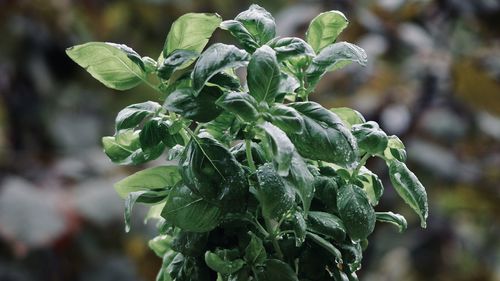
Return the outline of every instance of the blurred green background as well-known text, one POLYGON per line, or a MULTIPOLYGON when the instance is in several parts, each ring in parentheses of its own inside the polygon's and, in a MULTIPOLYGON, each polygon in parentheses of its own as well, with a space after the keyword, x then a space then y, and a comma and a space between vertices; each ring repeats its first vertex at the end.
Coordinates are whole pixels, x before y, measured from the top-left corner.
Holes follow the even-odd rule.
MULTIPOLYGON (((406 215, 410 226, 406 233, 400 235, 393 227, 380 224, 372 236, 359 277, 364 281, 438 280, 479 281, 500 280, 500 0, 357 0, 299 0, 254 1, 275 14, 279 35, 303 36, 309 21, 321 11, 337 9, 345 13, 351 23, 339 39, 357 43, 367 51, 370 63, 364 68, 353 65, 326 77, 311 98, 327 106, 350 106, 362 112, 368 120, 376 120, 387 133, 400 135, 407 146, 410 166, 427 188, 430 204, 430 216, 427 230, 420 229, 416 216, 405 206, 390 187, 384 163, 373 160, 367 164, 380 175, 387 188, 378 210, 394 210, 406 215)), ((155 93, 143 86, 123 93, 107 89, 66 57, 65 48, 88 41, 107 41, 127 44, 144 56, 158 57, 171 22, 186 12, 217 12, 225 19, 230 19, 250 5, 250 1, 212 0, 150 0, 138 1, 71 0, 15 1, 0 0, 0 281, 63 280, 102 281, 153 280, 161 262, 145 245, 155 233, 155 225, 142 223, 136 214, 131 233, 124 234, 123 203, 111 188, 114 182, 137 169, 114 166, 100 149, 100 136, 113 134, 113 120, 119 109, 133 102, 156 99, 155 93)), ((219 29, 213 40, 236 43, 219 29)), ((135 214, 142 213, 145 209, 135 208, 135 214)))

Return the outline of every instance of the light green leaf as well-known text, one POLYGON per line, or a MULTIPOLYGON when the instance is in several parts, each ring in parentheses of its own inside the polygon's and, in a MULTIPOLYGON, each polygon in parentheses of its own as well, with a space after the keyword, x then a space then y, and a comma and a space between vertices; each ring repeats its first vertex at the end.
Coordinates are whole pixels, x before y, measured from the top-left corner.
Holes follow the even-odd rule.
POLYGON ((144 66, 140 57, 135 58, 136 53, 126 46, 109 43, 99 42, 90 42, 81 45, 77 45, 66 49, 66 54, 79 65, 84 68, 96 79, 108 87, 117 90, 125 90, 130 89, 140 84, 145 79, 145 73, 144 66))
POLYGON ((296 37, 286 37, 282 38, 277 38, 268 43, 269 46, 273 48, 279 61, 282 61, 290 57, 297 56, 303 56, 314 57, 315 54, 312 48, 308 43, 301 39, 296 37))
POLYGON ((241 22, 248 31, 256 40, 259 45, 263 45, 270 40, 275 37, 276 32, 275 21, 272 15, 263 8, 253 3, 248 10, 242 12, 235 17, 235 20, 241 22))
POLYGON ((160 166, 146 169, 135 173, 115 183, 114 187, 119 196, 125 199, 130 192, 147 191, 157 189, 171 188, 182 179, 181 178, 177 166, 171 165, 173 166, 160 166))
POLYGON ((201 13, 189 13, 181 16, 173 23, 167 36, 163 51, 164 57, 168 57, 174 50, 188 50, 200 53, 203 49, 209 40, 209 39, 222 21, 221 17, 217 14, 201 13))
POLYGON ((247 122, 252 122, 256 121, 259 116, 259 113, 257 109, 258 105, 256 100, 250 95, 246 93, 238 92, 231 92, 224 95, 217 101, 217 105, 229 112, 230 112, 240 117, 247 122))
POLYGON ((163 257, 167 252, 171 250, 170 244, 171 245, 173 239, 172 236, 168 235, 159 235, 148 241, 148 244, 149 248, 153 250, 158 257, 163 257))
POLYGON ((281 73, 275 53, 269 46, 265 45, 255 51, 251 58, 247 68, 248 86, 250 94, 259 102, 264 101, 271 103, 273 102, 278 92, 281 77, 281 73))
POLYGON ((396 160, 392 160, 389 165, 389 175, 394 188, 402 199, 419 215, 421 222, 421 227, 426 228, 426 221, 428 214, 428 206, 427 195, 425 189, 413 172, 410 171, 405 164, 396 160))
POLYGON ((405 231, 407 227, 407 222, 403 215, 392 213, 394 212, 376 212, 376 220, 378 221, 390 223, 398 227, 399 232, 401 232, 405 231))
POLYGON ((393 135, 392 135, 388 137, 388 143, 386 148, 383 153, 383 155, 387 161, 397 160, 401 162, 405 162, 407 157, 404 144, 403 143, 397 136, 393 135))
POLYGON ((333 108, 329 109, 334 113, 339 117, 340 117, 345 127, 346 126, 349 130, 354 125, 355 125, 367 122, 366 121, 362 114, 355 110, 350 108, 344 107, 340 107, 336 108, 333 108))
POLYGON ((337 198, 337 203, 339 214, 347 230, 348 234, 353 241, 358 241, 364 239, 373 232, 375 224, 375 212, 370 204, 366 195, 360 187, 350 184, 348 184, 339 188, 337 198))
POLYGON ((195 95, 203 88, 205 83, 213 76, 219 72, 227 68, 234 68, 244 66, 249 59, 248 53, 233 46, 220 43, 217 43, 212 45, 203 52, 196 63, 193 70, 192 75, 193 82, 192 85, 195 91, 195 95))
POLYGON ((245 261, 241 259, 230 260, 213 252, 207 251, 204 256, 206 264, 213 270, 223 275, 229 275, 234 273, 241 269, 245 265, 245 261))
POLYGON ((306 40, 318 54, 321 50, 325 47, 335 42, 338 36, 347 26, 349 22, 343 13, 335 10, 322 13, 317 16, 312 20, 306 33, 306 40))

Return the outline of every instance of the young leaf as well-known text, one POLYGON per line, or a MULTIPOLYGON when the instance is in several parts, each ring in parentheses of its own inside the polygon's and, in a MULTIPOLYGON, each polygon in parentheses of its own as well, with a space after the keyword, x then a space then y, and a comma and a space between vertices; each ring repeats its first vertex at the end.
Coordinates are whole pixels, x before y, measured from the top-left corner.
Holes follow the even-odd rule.
POLYGON ((312 20, 306 33, 306 40, 318 54, 321 50, 325 47, 335 42, 338 36, 347 26, 349 22, 343 13, 339 11, 330 11, 322 13, 317 16, 312 20))
POLYGON ((396 160, 392 160, 389 165, 389 174, 393 186, 401 198, 419 215, 421 221, 421 225, 424 229, 426 226, 426 221, 428 214, 428 205, 426 192, 423 186, 413 172, 410 171, 405 164, 396 160))
POLYGON ((148 244, 149 248, 153 250, 158 257, 163 257, 167 252, 171 250, 170 246, 173 239, 173 237, 169 235, 159 235, 148 241, 148 244))
POLYGON ((172 188, 168 197, 166 205, 162 212, 162 216, 171 224, 180 228, 186 231, 197 232, 207 232, 218 226, 222 216, 221 210, 217 207, 192 193, 190 189, 183 184, 178 184, 172 188))
POLYGON ((199 13, 188 13, 180 17, 173 23, 167 36, 163 51, 163 54, 166 59, 174 50, 188 50, 200 53, 203 49, 209 40, 209 39, 222 21, 221 17, 217 14, 199 13))
POLYGON ((288 105, 294 108, 302 115, 305 125, 302 134, 289 134, 290 138, 300 154, 304 157, 315 160, 320 160, 334 163, 346 167, 350 167, 356 163, 358 155, 357 146, 354 138, 350 132, 344 127, 341 120, 333 112, 329 111, 318 104, 314 102, 296 102, 288 105))
POLYGON ((358 177, 367 196, 371 205, 375 206, 379 204, 378 203, 384 191, 384 188, 382 183, 378 176, 366 168, 362 166, 358 173, 358 177))
POLYGON ((329 242, 320 236, 310 232, 307 232, 307 237, 309 238, 319 246, 323 248, 328 251, 328 253, 332 255, 335 259, 337 263, 342 263, 342 256, 340 251, 334 246, 329 242))
POLYGON ((353 44, 345 42, 340 42, 327 46, 315 57, 306 72, 306 77, 311 89, 314 87, 322 76, 328 71, 333 71, 344 67, 355 61, 364 67, 367 63, 367 56, 365 51, 361 48, 353 44))
POLYGON ((332 237, 336 241, 341 242, 345 239, 346 235, 346 230, 344 225, 341 219, 334 215, 329 213, 316 211, 311 211, 308 215, 307 220, 308 230, 313 232, 319 234, 332 237))
POLYGON ((272 15, 263 8, 253 3, 248 10, 242 12, 235 17, 235 20, 241 22, 248 31, 256 40, 259 45, 263 45, 270 40, 275 37, 276 32, 275 21, 272 15))
POLYGON ((266 259, 267 257, 266 251, 263 245, 263 243, 261 239, 252 233, 251 234, 251 238, 249 243, 245 249, 244 259, 248 264, 253 266, 262 264, 266 259))
POLYGON ((295 273, 290 266, 286 263, 282 261, 275 259, 270 259, 265 262, 263 271, 258 272, 258 279, 256 280, 263 281, 299 281, 295 273))
POLYGON ((352 126, 351 131, 357 141, 358 146, 361 151, 374 155, 383 152, 387 146, 388 140, 386 133, 382 131, 377 123, 373 121, 369 121, 365 123, 352 126))
POLYGON ((205 86, 198 95, 190 88, 181 88, 176 90, 168 96, 163 107, 170 111, 180 114, 185 118, 200 122, 207 122, 216 118, 222 111, 222 109, 216 105, 216 101, 221 97, 222 93, 219 87, 211 86, 205 86))
POLYGON ((280 83, 281 74, 275 52, 270 47, 265 45, 255 51, 250 60, 247 71, 248 71, 248 86, 250 94, 259 102, 264 101, 271 103, 273 102, 277 94, 280 83))
POLYGON ((241 259, 229 260, 222 256, 220 256, 216 253, 211 252, 207 251, 204 256, 206 264, 213 270, 223 275, 229 275, 234 273, 241 269, 246 263, 241 259))
POLYGON ((405 231, 407 227, 407 222, 403 215, 392 213, 394 212, 376 212, 376 220, 378 221, 390 223, 398 227, 399 232, 401 232, 405 231))
POLYGON ((163 189, 172 187, 181 180, 181 177, 177 166, 171 165, 173 166, 160 166, 146 169, 135 173, 116 183, 114 187, 119 196, 125 199, 129 193, 140 191, 147 191, 157 189, 163 189))
POLYGON ((233 37, 235 37, 242 46, 247 52, 253 53, 259 46, 254 37, 245 27, 241 22, 234 20, 226 20, 221 23, 220 28, 229 31, 233 37))
POLYGON ((271 144, 272 152, 274 156, 274 159, 277 165, 277 169, 278 173, 282 176, 286 176, 288 175, 294 151, 294 147, 292 143, 285 133, 281 129, 268 122, 266 122, 258 126, 265 132, 265 135, 271 144))
POLYGON ((188 50, 175 50, 169 55, 165 58, 161 64, 158 69, 158 76, 163 79, 168 80, 175 71, 182 69, 188 66, 195 61, 195 59, 200 55, 197 52, 188 50))
POLYGON ((290 57, 297 56, 303 56, 314 57, 315 54, 312 48, 308 43, 301 39, 296 37, 286 37, 282 38, 278 38, 268 43, 269 46, 273 48, 279 61, 282 61, 290 57))
POLYGON ((143 103, 133 104, 128 106, 120 111, 117 116, 115 122, 115 126, 117 131, 124 129, 133 128, 140 124, 144 120, 151 117, 156 116, 161 109, 161 105, 155 102, 148 101, 143 103))
POLYGON ((340 216, 344 223, 348 234, 353 241, 358 241, 364 239, 373 231, 375 224, 375 212, 370 204, 366 195, 362 189, 352 184, 348 184, 339 188, 337 200, 337 204, 340 216))
POLYGON ((392 135, 388 137, 388 143, 386 148, 383 153, 383 155, 387 161, 391 161, 395 159, 401 162, 405 162, 407 157, 404 144, 402 142, 397 136, 393 135, 392 135))
POLYGON ((200 56, 194 67, 192 74, 193 84, 192 86, 195 92, 195 95, 203 88, 205 83, 213 76, 218 73, 227 68, 234 68, 244 66, 249 59, 248 53, 233 46, 220 43, 216 43, 207 48, 200 56))
POLYGON ((240 117, 247 122, 251 122, 256 121, 259 116, 259 113, 257 109, 258 105, 256 100, 250 95, 246 93, 236 92, 231 92, 224 95, 217 100, 216 104, 227 111, 232 113, 240 117))
POLYGON ((302 117, 294 108, 281 104, 275 103, 269 110, 269 114, 265 115, 267 121, 271 122, 284 131, 288 133, 301 133, 303 129, 304 125, 304 121, 302 117))
POLYGON ((344 107, 340 107, 336 108, 332 108, 329 110, 334 113, 339 117, 340 117, 345 127, 346 126, 349 130, 354 125, 365 123, 366 121, 362 114, 355 110, 350 108, 344 107))
POLYGON ((271 164, 267 163, 259 167, 256 173, 259 185, 258 192, 258 198, 262 208, 262 213, 265 218, 279 220, 294 207, 295 192, 287 186, 271 164))
POLYGON ((108 87, 117 90, 125 90, 130 89, 140 84, 145 79, 145 70, 140 56, 131 49, 123 45, 119 45, 110 43, 98 42, 91 42, 80 45, 77 45, 66 49, 66 54, 79 65, 84 68, 96 79, 108 87))

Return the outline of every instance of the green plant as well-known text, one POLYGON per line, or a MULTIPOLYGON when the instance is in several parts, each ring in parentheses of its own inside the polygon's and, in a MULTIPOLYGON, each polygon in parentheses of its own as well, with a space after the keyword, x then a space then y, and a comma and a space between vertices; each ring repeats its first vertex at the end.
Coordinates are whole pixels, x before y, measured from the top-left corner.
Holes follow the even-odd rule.
POLYGON ((367 122, 359 112, 349 108, 326 108, 307 99, 322 75, 355 62, 365 66, 367 59, 364 49, 346 42, 336 42, 337 35, 349 24, 344 15, 337 11, 324 12, 312 20, 304 40, 292 37, 275 37, 275 22, 270 13, 255 4, 232 20, 224 21, 216 14, 186 14, 173 23, 159 60, 142 57, 125 45, 93 42, 68 48, 67 54, 94 77, 112 89, 127 90, 144 82, 159 92, 159 100, 130 105, 117 114, 115 135, 103 138, 104 151, 114 163, 124 165, 144 163, 162 156, 166 147, 169 162, 161 166, 144 169, 116 183, 115 189, 125 200, 125 223, 128 231, 131 211, 135 202, 151 205, 146 219, 157 218, 159 235, 148 244, 163 261, 157 280, 357 280, 356 272, 361 266, 362 252, 377 220, 394 224, 402 231, 407 223, 403 216, 389 212, 375 212, 374 208, 382 195, 384 188, 378 176, 363 166, 370 157, 380 157, 388 164, 391 181, 397 192, 419 216, 424 228, 428 211, 426 191, 416 177, 405 165, 406 155, 403 143, 395 136, 387 136, 374 121, 367 122), (217 43, 203 50, 212 34, 218 27, 231 33, 243 48, 217 43), (235 69, 247 67, 246 84, 235 69))

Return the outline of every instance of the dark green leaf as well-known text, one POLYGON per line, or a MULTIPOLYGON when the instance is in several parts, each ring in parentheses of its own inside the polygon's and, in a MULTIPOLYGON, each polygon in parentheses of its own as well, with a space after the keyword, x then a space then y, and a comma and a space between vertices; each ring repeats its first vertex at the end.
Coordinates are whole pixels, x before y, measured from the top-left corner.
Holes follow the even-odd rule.
POLYGON ((343 125, 339 117, 332 112, 324 108, 316 102, 296 102, 288 105, 297 110, 303 117, 305 126, 302 134, 289 134, 290 138, 298 151, 302 156, 310 159, 331 162, 346 167, 350 167, 354 166, 357 160, 358 156, 356 141, 350 132, 343 125))
POLYGON ((205 83, 213 76, 218 73, 227 68, 234 68, 244 66, 249 59, 248 53, 235 47, 235 46, 217 43, 212 45, 203 52, 196 63, 192 72, 193 88, 196 94, 203 88, 205 83))
POLYGON ((167 36, 163 51, 164 57, 168 57, 174 50, 188 50, 200 53, 203 49, 209 40, 209 39, 222 21, 221 17, 217 14, 199 13, 188 13, 180 17, 173 23, 167 36))
POLYGON ((228 112, 224 112, 215 119, 205 124, 202 132, 206 132, 213 136, 216 139, 220 141, 225 144, 229 145, 233 141, 236 134, 240 129, 242 123, 232 114, 228 112))
POLYGON ((303 129, 304 125, 304 121, 302 117, 294 108, 287 106, 283 104, 275 104, 269 109, 269 113, 270 114, 266 115, 266 120, 274 124, 278 127, 284 131, 288 133, 301 133, 303 129))
POLYGON ((168 127, 167 123, 160 118, 153 118, 145 123, 139 135, 139 139, 142 149, 145 150, 153 148, 162 142, 162 141, 170 136, 168 127))
POLYGON ((292 217, 291 219, 291 223, 293 227, 293 231, 295 236, 295 245, 296 247, 300 247, 305 240, 306 236, 307 225, 304 216, 301 212, 297 211, 296 211, 292 217))
POLYGON ((308 215, 307 220, 308 230, 320 234, 332 237, 336 241, 341 242, 345 239, 346 235, 346 230, 344 225, 341 219, 334 215, 329 213, 315 211, 311 211, 308 215))
POLYGON ((375 212, 370 204, 366 195, 360 187, 350 184, 339 187, 337 200, 337 204, 340 216, 347 230, 348 235, 350 236, 352 240, 357 241, 364 239, 373 231, 375 224, 375 212))
POLYGON ((230 260, 219 254, 208 251, 204 255, 206 264, 213 270, 223 275, 229 275, 234 273, 241 269, 246 263, 241 259, 230 260))
POLYGON ((423 186, 413 172, 410 171, 405 164, 396 160, 392 160, 389 165, 389 173, 392 184, 401 198, 419 215, 421 221, 421 225, 424 229, 426 226, 426 221, 428 214, 428 205, 426 192, 423 186))
POLYGON ((320 52, 323 48, 331 44, 336 40, 338 36, 347 26, 349 22, 343 13, 339 11, 329 11, 320 14, 312 20, 306 33, 306 40, 312 47, 316 52, 320 52))
POLYGON ((265 101, 269 103, 272 103, 277 95, 280 83, 281 74, 275 52, 269 46, 265 45, 255 51, 250 60, 247 70, 248 74, 247 75, 249 92, 258 102, 265 101))
POLYGON ((213 76, 209 79, 208 83, 216 85, 224 89, 227 89, 232 91, 236 91, 240 90, 240 82, 237 76, 223 72, 219 72, 213 76))
POLYGON ((282 61, 289 57, 298 56, 303 56, 314 57, 315 54, 312 48, 308 43, 301 39, 296 37, 286 37, 284 38, 278 38, 268 43, 274 50, 279 61, 282 61))
POLYGON ((143 103, 133 104, 128 106, 119 112, 116 118, 115 123, 116 131, 124 129, 133 128, 140 124, 144 120, 151 117, 156 116, 161 109, 161 105, 155 102, 149 101, 143 103))
POLYGON ((146 151, 140 149, 139 136, 140 131, 125 130, 125 132, 120 132, 116 137, 103 137, 102 141, 105 153, 114 163, 122 165, 128 165, 133 164, 135 165, 144 163, 156 159, 161 155, 165 148, 164 144, 162 143, 146 151))
POLYGON ((267 163, 259 167, 256 173, 259 185, 258 192, 258 198, 262 208, 262 213, 265 218, 279 220, 294 207, 295 194, 293 190, 288 187, 271 164, 267 163))
POLYGON ((162 212, 162 216, 171 224, 180 228, 186 231, 197 232, 207 232, 218 226, 222 216, 222 211, 216 206, 204 200, 191 192, 189 188, 182 184, 178 184, 170 191, 165 208, 162 212))
POLYGON ((255 236, 252 232, 250 241, 245 250, 244 258, 246 262, 250 265, 260 265, 266 260, 267 256, 265 248, 264 248, 262 240, 259 237, 255 236))
POLYGON ((264 269, 258 273, 258 280, 261 281, 299 281, 295 273, 289 265, 279 260, 274 259, 270 259, 265 261, 264 269))
POLYGON ((277 163, 277 167, 278 173, 282 176, 286 176, 288 175, 294 151, 294 147, 290 140, 284 132, 280 129, 269 122, 265 122, 265 123, 259 126, 265 133, 271 145, 272 150, 274 157, 275 162, 277 163))
POLYGON ((254 37, 245 27, 241 22, 234 20, 226 20, 221 23, 220 28, 229 31, 233 37, 235 37, 244 49, 248 52, 253 53, 259 46, 254 37))
POLYGON ((292 157, 289 174, 286 178, 287 185, 294 189, 299 196, 302 202, 303 208, 306 215, 309 210, 310 206, 312 200, 314 196, 314 184, 313 186, 314 179, 307 166, 307 165, 300 155, 294 150, 292 157))
MULTIPOLYGON (((246 147, 245 142, 241 142, 233 146, 230 150, 231 152, 237 160, 239 162, 243 164, 248 166, 247 160, 246 157, 246 147)), ((254 161, 255 164, 258 165, 262 164, 266 162, 265 152, 263 150, 260 145, 254 142, 251 142, 251 147, 252 157, 254 161)))
POLYGON ((356 266, 360 266, 360 265, 362 258, 362 252, 361 243, 359 242, 354 243, 349 240, 347 240, 342 243, 338 243, 336 244, 337 246, 340 250, 342 254, 343 260, 345 263, 356 266))
POLYGON ((402 142, 397 136, 393 135, 392 135, 388 137, 388 143, 386 148, 383 153, 384 156, 386 160, 391 161, 395 159, 401 162, 405 162, 407 157, 404 144, 402 142))
POLYGON ((333 178, 324 176, 319 176, 314 178, 314 182, 315 198, 321 201, 326 208, 330 212, 337 210, 337 189, 338 189, 336 181, 333 178))
POLYGON ((222 91, 217 87, 211 86, 207 86, 202 89, 200 93, 196 96, 194 91, 190 88, 182 88, 178 89, 169 95, 166 100, 164 106, 168 110, 177 113, 188 119, 200 122, 207 122, 214 119, 222 112, 222 108, 219 108, 216 104, 217 99, 222 95, 222 91))
POLYGON ((66 49, 66 54, 79 65, 84 68, 96 79, 108 87, 117 90, 127 90, 139 85, 142 81, 146 79, 146 75, 142 61, 138 54, 127 46, 110 43, 98 42, 90 42, 81 45, 77 45, 66 49))
POLYGON ((175 71, 186 67, 195 61, 195 59, 200 55, 197 52, 188 50, 175 50, 169 55, 165 58, 161 64, 158 69, 158 75, 160 78, 168 80, 175 71))
POLYGON ((332 108, 329 110, 333 112, 339 117, 340 117, 344 125, 349 129, 354 125, 365 123, 366 121, 362 115, 362 114, 355 110, 350 108, 344 107, 340 107, 336 108, 332 108))
POLYGON ((232 113, 240 117, 247 122, 252 122, 256 121, 259 116, 259 113, 257 109, 258 105, 256 100, 250 95, 246 93, 238 92, 232 92, 225 94, 217 100, 216 104, 227 111, 232 113))
POLYGON ((242 12, 235 17, 235 20, 241 22, 248 31, 256 40, 259 45, 263 45, 270 40, 275 37, 276 29, 275 25, 275 21, 272 15, 263 8, 253 3, 248 10, 242 12))
POLYGON ((179 252, 174 258, 169 265, 166 270, 169 274, 173 281, 212 281, 216 279, 216 274, 208 268, 204 261, 203 257, 188 257, 184 256, 179 252))
POLYGON ((392 213, 394 212, 376 212, 376 220, 378 221, 390 223, 398 227, 399 232, 401 232, 405 231, 407 227, 407 222, 403 215, 392 213))
POLYGON ((114 187, 116 191, 122 198, 126 198, 129 193, 140 191, 148 191, 158 189, 172 188, 181 178, 177 166, 171 165, 173 166, 159 166, 143 170, 135 173, 116 183, 115 183, 114 187))
POLYGON ((177 233, 172 241, 171 246, 173 250, 181 253, 185 256, 192 256, 194 257, 203 255, 205 251, 205 247, 208 241, 208 233, 201 233, 185 231, 181 231, 177 233))
POLYGON ((368 122, 352 126, 352 133, 356 139, 360 151, 368 153, 372 155, 383 152, 387 146, 388 140, 386 133, 382 131, 377 123, 373 121, 368 121, 368 122))
POLYGON ((330 254, 334 257, 337 263, 342 263, 342 256, 340 251, 334 246, 329 242, 320 236, 310 232, 307 232, 307 237, 311 239, 313 241, 319 246, 326 250, 330 254))
POLYGON ((373 206, 377 205, 384 191, 384 188, 382 183, 378 176, 363 166, 359 171, 358 176, 361 182, 363 188, 370 202, 373 206))
POLYGON ((169 149, 167 155, 167 160, 171 161, 180 157, 182 154, 185 148, 184 146, 177 144, 176 145, 169 149))

